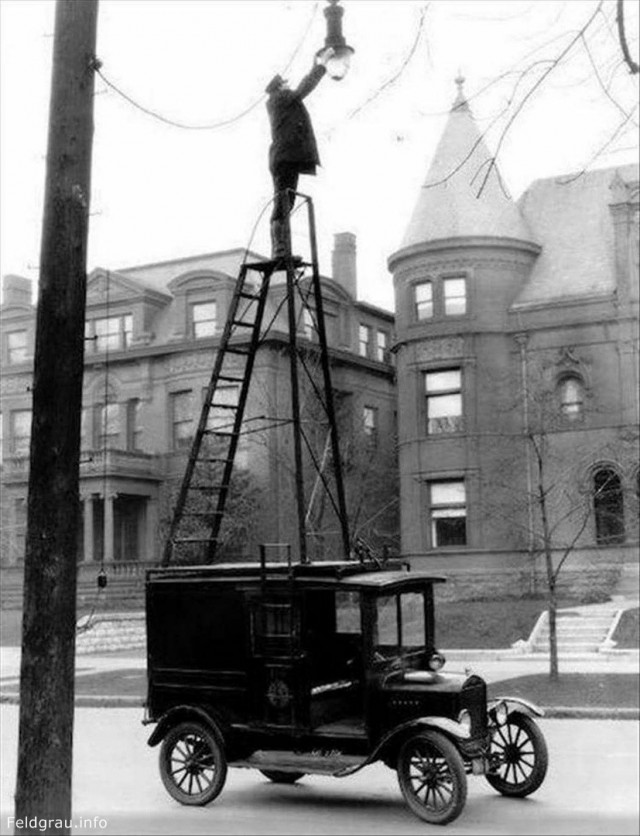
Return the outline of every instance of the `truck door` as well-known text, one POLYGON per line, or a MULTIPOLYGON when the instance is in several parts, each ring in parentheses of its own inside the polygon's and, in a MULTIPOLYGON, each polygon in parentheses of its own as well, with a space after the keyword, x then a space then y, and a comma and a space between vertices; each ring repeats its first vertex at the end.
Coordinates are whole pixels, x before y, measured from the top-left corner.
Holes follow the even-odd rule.
POLYGON ((270 595, 253 601, 251 625, 255 695, 254 710, 256 719, 259 723, 294 728, 306 727, 308 723, 308 676, 306 655, 301 647, 301 628, 300 597, 295 595, 270 595))

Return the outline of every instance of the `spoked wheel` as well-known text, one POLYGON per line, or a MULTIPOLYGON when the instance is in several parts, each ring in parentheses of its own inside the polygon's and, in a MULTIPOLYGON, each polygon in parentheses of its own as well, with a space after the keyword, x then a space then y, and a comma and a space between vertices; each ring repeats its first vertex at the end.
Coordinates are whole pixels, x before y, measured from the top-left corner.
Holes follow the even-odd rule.
POLYGON ((532 793, 540 787, 546 775, 548 764, 548 751, 544 737, 535 721, 526 715, 516 713, 511 715, 505 725, 497 727, 493 732, 491 746, 491 754, 499 756, 502 762, 496 773, 486 775, 487 780, 497 791, 506 796, 517 797, 524 797, 532 793))
POLYGON ((441 733, 429 730, 417 734, 408 739, 402 746, 398 756, 397 771, 399 784, 406 803, 415 815, 431 824, 446 824, 459 816, 466 802, 467 783, 463 760, 454 745, 441 733))
POLYGON ((205 805, 218 796, 225 783, 227 771, 227 763, 219 736, 205 725, 194 721, 186 721, 172 728, 164 739, 160 753, 160 771, 163 784, 171 796, 184 805, 205 805))
POLYGON ((272 782, 282 784, 292 784, 303 777, 304 777, 305 773, 297 772, 290 772, 275 770, 260 770, 260 772, 272 782))

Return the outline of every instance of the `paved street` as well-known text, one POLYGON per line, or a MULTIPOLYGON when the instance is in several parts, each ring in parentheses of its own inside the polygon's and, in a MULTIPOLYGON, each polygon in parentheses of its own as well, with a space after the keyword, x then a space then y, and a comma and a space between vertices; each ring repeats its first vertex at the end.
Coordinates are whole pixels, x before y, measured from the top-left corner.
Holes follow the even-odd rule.
MULTIPOLYGON (((415 819, 402 802, 394 773, 378 764, 348 779, 307 777, 294 787, 275 786, 254 771, 231 770, 226 786, 218 800, 206 808, 184 808, 174 802, 163 789, 157 769, 157 751, 145 746, 149 729, 142 728, 140 709, 78 709, 76 716, 74 767, 74 817, 107 819, 107 827, 96 832, 111 834, 330 834, 421 834, 433 828, 415 819)), ((499 797, 482 778, 470 777, 468 803, 461 817, 445 829, 450 834, 638 834, 638 722, 632 721, 598 720, 542 720, 550 751, 550 768, 545 784, 531 799, 520 801, 499 797)), ((3 765, 0 788, 1 833, 10 833, 6 817, 11 814, 15 778, 18 707, 6 704, 1 708, 3 765)), ((86 833, 97 830, 80 827, 73 832, 86 833)))

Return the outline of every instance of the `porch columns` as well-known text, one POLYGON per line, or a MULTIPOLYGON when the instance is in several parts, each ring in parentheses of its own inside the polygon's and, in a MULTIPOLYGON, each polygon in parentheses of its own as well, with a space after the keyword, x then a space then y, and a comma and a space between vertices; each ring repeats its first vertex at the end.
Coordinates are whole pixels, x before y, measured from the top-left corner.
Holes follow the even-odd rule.
POLYGON ((90 494, 83 497, 83 563, 89 563, 94 561, 94 518, 93 514, 94 510, 93 495, 90 494))
POLYGON ((116 494, 105 495, 104 506, 104 559, 106 563, 112 563, 114 560, 114 502, 116 494))
POLYGON ((156 561, 159 557, 157 553, 158 547, 157 536, 158 538, 158 500, 152 497, 148 497, 146 504, 146 525, 145 548, 145 561, 156 561))

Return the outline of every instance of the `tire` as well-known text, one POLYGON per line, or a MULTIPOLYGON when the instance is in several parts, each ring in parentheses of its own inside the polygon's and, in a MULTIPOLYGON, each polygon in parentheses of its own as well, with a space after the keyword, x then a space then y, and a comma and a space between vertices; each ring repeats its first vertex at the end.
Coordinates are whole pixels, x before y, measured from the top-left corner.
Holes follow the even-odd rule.
POLYGON ((397 766, 398 781, 405 801, 413 813, 421 819, 429 823, 443 825, 456 819, 462 811, 466 802, 467 790, 467 782, 463 760, 455 746, 442 734, 436 731, 427 730, 414 735, 403 744, 398 755, 397 766))
POLYGON ((159 757, 161 779, 168 793, 182 805, 201 806, 209 803, 219 795, 225 783, 227 772, 227 763, 220 735, 203 723, 196 721, 186 721, 177 725, 169 731, 163 741, 159 757))
POLYGON ((500 754, 504 760, 496 773, 485 776, 490 785, 503 795, 511 797, 526 797, 537 790, 543 782, 548 768, 548 752, 544 736, 533 719, 524 714, 514 713, 509 718, 506 724, 495 729, 493 733, 491 745, 491 755, 500 754))
POLYGON ((288 772, 276 770, 259 770, 263 775, 271 781, 278 784, 292 784, 304 777, 305 773, 297 772, 288 772))

